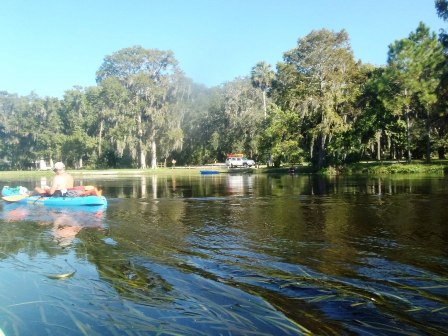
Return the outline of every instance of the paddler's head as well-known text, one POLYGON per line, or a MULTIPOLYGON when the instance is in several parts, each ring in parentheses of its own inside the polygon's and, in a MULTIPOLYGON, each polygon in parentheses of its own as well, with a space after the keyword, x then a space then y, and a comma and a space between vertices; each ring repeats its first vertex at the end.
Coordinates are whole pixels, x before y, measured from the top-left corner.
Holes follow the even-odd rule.
POLYGON ((56 162, 54 166, 53 170, 55 173, 62 172, 65 170, 65 166, 64 163, 60 162, 56 162))

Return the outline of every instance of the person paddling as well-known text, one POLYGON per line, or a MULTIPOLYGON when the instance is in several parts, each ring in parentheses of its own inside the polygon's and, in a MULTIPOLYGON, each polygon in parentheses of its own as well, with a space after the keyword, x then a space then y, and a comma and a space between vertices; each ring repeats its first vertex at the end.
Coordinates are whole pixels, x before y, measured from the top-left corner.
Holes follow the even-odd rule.
POLYGON ((74 179, 70 174, 65 171, 65 166, 63 162, 55 163, 53 171, 55 172, 56 176, 53 178, 51 187, 46 186, 42 188, 38 187, 35 188, 35 191, 40 194, 45 194, 50 195, 56 197, 65 196, 68 189, 74 188, 74 179))

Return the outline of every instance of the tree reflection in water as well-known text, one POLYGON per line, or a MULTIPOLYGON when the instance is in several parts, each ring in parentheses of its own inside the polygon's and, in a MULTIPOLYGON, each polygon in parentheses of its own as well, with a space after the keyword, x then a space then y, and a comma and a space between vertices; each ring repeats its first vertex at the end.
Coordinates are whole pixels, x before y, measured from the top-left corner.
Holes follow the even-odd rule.
POLYGON ((447 180, 446 176, 421 179, 416 177, 364 178, 246 174, 242 172, 204 177, 152 177, 113 178, 104 185, 104 193, 111 199, 106 213, 67 213, 62 209, 4 206, 0 221, 0 303, 0 327, 9 335, 17 334, 112 335, 176 334, 180 335, 243 334, 295 335, 300 334, 338 335, 359 334, 391 335, 402 334, 446 334, 447 326, 446 292, 447 284, 447 180), (75 269, 77 273, 62 280, 49 280, 47 274, 70 275, 75 269))

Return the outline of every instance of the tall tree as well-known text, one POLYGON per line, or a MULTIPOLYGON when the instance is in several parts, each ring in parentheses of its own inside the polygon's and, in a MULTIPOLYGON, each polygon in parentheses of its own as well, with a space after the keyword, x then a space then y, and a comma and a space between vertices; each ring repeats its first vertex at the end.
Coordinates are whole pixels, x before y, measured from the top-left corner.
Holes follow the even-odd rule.
POLYGON ((185 113, 183 117, 181 126, 184 137, 182 144, 182 151, 178 153, 179 163, 200 164, 211 162, 214 160, 223 158, 222 153, 220 156, 219 145, 219 135, 213 146, 210 146, 209 138, 216 131, 218 135, 223 133, 218 131, 224 129, 221 121, 224 117, 224 113, 214 113, 216 105, 213 103, 218 100, 218 93, 216 88, 209 89, 202 85, 192 84, 189 96, 185 103, 185 113))
POLYGON ((102 81, 98 88, 98 92, 93 93, 92 99, 96 107, 98 120, 97 121, 98 128, 97 129, 98 148, 97 149, 98 157, 101 158, 103 154, 103 139, 106 139, 119 157, 122 157, 124 149, 128 144, 127 139, 131 137, 130 131, 133 130, 132 126, 133 124, 132 115, 127 107, 129 104, 129 93, 121 82, 115 77, 108 77, 102 81))
POLYGON ((363 159, 372 159, 376 157, 377 161, 383 159, 383 152, 391 159, 401 158, 403 150, 406 146, 405 137, 405 126, 403 121, 401 112, 397 114, 396 104, 391 104, 400 93, 398 85, 392 81, 386 67, 377 67, 379 68, 366 69, 368 72, 368 77, 362 89, 362 93, 359 97, 357 104, 363 112, 355 121, 351 130, 351 149, 348 154, 353 156, 352 161, 363 159))
POLYGON ((166 116, 165 130, 160 132, 159 133, 160 152, 164 160, 164 167, 166 164, 168 157, 177 151, 181 151, 183 146, 184 136, 182 125, 183 120, 191 105, 189 104, 191 99, 193 84, 192 80, 179 74, 174 82, 172 93, 172 98, 169 103, 166 116))
POLYGON ((275 106, 267 124, 267 129, 263 132, 260 143, 260 150, 267 156, 273 160, 274 166, 280 166, 281 162, 298 163, 304 161, 304 154, 300 144, 303 138, 300 128, 296 126, 300 124, 299 116, 298 114, 288 110, 283 110, 275 106))
POLYGON ((275 77, 275 73, 272 69, 271 65, 265 62, 259 62, 252 68, 251 73, 251 77, 252 83, 255 87, 260 89, 262 91, 264 116, 266 119, 267 113, 267 94, 269 90, 272 86, 272 82, 275 77))
MULTIPOLYGON (((402 104, 402 110, 406 121, 408 137, 410 143, 410 119, 411 107, 414 106, 414 114, 421 111, 425 120, 426 154, 426 159, 428 163, 431 159, 431 134, 432 120, 433 116, 436 112, 437 92, 443 73, 443 64, 445 60, 443 52, 443 48, 435 34, 430 32, 429 28, 422 23, 420 23, 416 31, 411 33, 408 38, 397 41, 390 45, 388 56, 388 62, 391 81, 395 81, 401 88, 401 98, 397 96, 396 101, 402 104)), ((408 161, 410 161, 410 146, 408 143, 408 161)))
POLYGON ((63 127, 60 114, 61 112, 61 104, 60 100, 56 98, 47 97, 42 100, 40 98, 38 104, 33 113, 35 122, 35 147, 34 152, 36 153, 37 159, 45 159, 46 162, 48 159, 51 167, 55 159, 59 158, 61 154, 61 149, 63 137, 63 127))
POLYGON ((337 138, 349 129, 349 119, 353 111, 353 95, 357 93, 355 89, 358 70, 349 42, 349 37, 346 31, 334 32, 323 29, 318 31, 314 31, 298 41, 298 46, 284 54, 284 62, 278 65, 278 70, 275 96, 278 104, 283 110, 299 114, 299 125, 304 133, 302 143, 304 147, 308 146, 310 158, 315 164, 319 168, 328 163, 328 154, 337 155, 339 148, 335 145, 337 138))
POLYGON ((180 71, 175 58, 173 52, 154 49, 145 49, 140 46, 122 49, 111 55, 105 57, 104 61, 97 73, 97 83, 101 84, 106 78, 115 77, 125 86, 129 93, 130 97, 129 111, 134 116, 135 126, 135 139, 137 144, 140 168, 146 168, 146 160, 147 152, 151 152, 151 168, 157 168, 157 140, 158 132, 166 122, 166 113, 170 102, 174 79, 180 71))
POLYGON ((75 87, 65 92, 62 104, 62 111, 61 115, 64 127, 63 159, 77 167, 82 168, 84 164, 84 160, 91 157, 96 146, 95 134, 91 134, 92 126, 96 123, 95 112, 92 106, 87 98, 86 89, 79 87, 75 87))
POLYGON ((223 85, 220 89, 221 94, 220 99, 221 113, 224 113, 226 127, 221 129, 221 148, 225 153, 237 152, 241 152, 253 157, 257 154, 258 142, 261 129, 261 124, 263 120, 263 111, 262 102, 256 89, 252 86, 249 78, 236 78, 236 79, 223 85), (224 129, 226 134, 222 134, 224 129))
POLYGON ((14 94, 9 94, 6 92, 0 92, 0 123, 2 158, 6 159, 8 166, 16 169, 24 168, 35 158, 32 153, 33 143, 33 135, 32 130, 35 125, 32 120, 32 116, 29 112, 29 107, 32 103, 32 101, 37 99, 37 96, 33 94, 27 97, 20 97, 14 94))

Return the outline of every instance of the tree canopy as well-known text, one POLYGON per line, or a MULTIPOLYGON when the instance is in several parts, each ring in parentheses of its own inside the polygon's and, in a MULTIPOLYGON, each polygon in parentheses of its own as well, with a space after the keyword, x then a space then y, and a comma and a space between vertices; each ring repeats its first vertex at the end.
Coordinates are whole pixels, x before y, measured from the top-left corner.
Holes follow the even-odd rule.
MULTIPOLYGON (((447 40, 445 32, 437 35, 422 23, 408 36, 390 43, 387 65, 375 66, 357 61, 351 49, 350 38, 346 31, 315 30, 297 40, 297 44, 283 54, 283 60, 274 66, 262 61, 256 63, 247 75, 211 88, 195 83, 184 74, 171 50, 148 49, 138 46, 121 49, 105 57, 96 74, 97 85, 85 88, 75 87, 66 91, 62 99, 50 97, 41 98, 34 94, 23 97, 4 91, 0 92, 0 169, 22 169, 35 168, 41 159, 51 164, 57 160, 63 160, 70 166, 78 168, 121 167, 156 168, 175 159, 178 165, 203 164, 223 161, 228 153, 243 153, 259 162, 275 165, 309 163, 317 169, 331 165, 340 165, 361 160, 400 160, 444 158, 448 145, 448 93, 447 40)), ((435 6, 440 18, 448 20, 447 0, 435 0, 435 6)))

